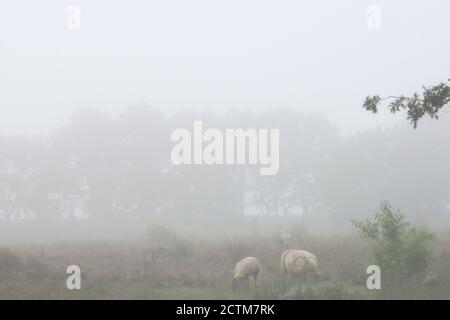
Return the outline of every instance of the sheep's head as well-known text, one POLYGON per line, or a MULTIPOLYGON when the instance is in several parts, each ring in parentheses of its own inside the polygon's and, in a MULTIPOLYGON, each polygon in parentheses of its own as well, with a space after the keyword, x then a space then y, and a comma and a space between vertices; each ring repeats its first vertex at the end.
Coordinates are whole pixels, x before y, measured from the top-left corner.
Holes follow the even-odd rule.
POLYGON ((233 278, 232 282, 232 286, 233 290, 235 290, 239 288, 243 281, 243 277, 236 275, 233 278))

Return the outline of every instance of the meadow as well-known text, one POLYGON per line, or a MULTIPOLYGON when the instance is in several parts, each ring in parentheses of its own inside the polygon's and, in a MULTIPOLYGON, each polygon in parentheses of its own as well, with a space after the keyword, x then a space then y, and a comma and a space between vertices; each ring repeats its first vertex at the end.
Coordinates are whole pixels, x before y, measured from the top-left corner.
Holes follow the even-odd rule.
POLYGON ((0 250, 0 299, 398 299, 450 299, 450 255, 449 251, 450 237, 444 233, 438 234, 433 240, 432 261, 427 281, 404 283, 388 289, 384 283, 381 290, 369 290, 366 286, 366 269, 373 261, 370 243, 361 239, 352 232, 331 234, 327 236, 309 233, 304 227, 293 225, 288 232, 288 237, 278 231, 262 231, 249 230, 230 235, 222 235, 215 238, 188 237, 160 224, 152 224, 143 234, 134 239, 115 241, 111 240, 57 241, 50 243, 3 245, 0 250), (316 253, 322 275, 318 281, 309 284, 305 290, 296 290, 295 281, 288 281, 285 286, 280 269, 280 255, 286 248, 300 248, 316 253), (235 262, 246 256, 257 256, 263 266, 258 286, 232 291, 231 282, 235 262), (81 290, 67 290, 66 285, 66 267, 73 264, 79 265, 81 269, 81 290))

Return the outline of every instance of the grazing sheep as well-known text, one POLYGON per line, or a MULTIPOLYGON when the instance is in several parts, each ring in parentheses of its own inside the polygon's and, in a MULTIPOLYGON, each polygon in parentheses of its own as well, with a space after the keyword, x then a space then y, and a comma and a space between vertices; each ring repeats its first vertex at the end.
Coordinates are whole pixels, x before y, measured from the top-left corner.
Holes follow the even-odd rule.
POLYGON ((320 274, 318 270, 318 266, 317 257, 313 254, 304 250, 300 250, 290 249, 283 252, 281 258, 281 269, 284 275, 298 275, 304 280, 306 280, 308 274, 311 274, 317 279, 320 274))
POLYGON ((236 263, 235 268, 235 274, 232 283, 233 289, 237 289, 241 284, 246 283, 247 289, 249 286, 249 277, 253 276, 256 288, 258 275, 259 275, 261 270, 261 266, 257 258, 253 257, 246 257, 236 263))

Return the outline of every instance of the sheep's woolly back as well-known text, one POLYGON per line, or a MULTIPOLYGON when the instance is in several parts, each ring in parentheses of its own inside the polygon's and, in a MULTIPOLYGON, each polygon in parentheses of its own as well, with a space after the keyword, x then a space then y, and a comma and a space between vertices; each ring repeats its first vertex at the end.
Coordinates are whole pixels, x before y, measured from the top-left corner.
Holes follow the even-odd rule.
POLYGON ((281 268, 284 273, 296 273, 311 272, 318 273, 318 266, 317 257, 313 254, 307 251, 303 250, 297 250, 291 249, 283 252, 281 259, 281 268))
POLYGON ((285 258, 288 253, 292 251, 294 251, 294 249, 287 249, 289 250, 285 250, 282 254, 280 263, 281 269, 283 273, 287 273, 288 271, 285 261, 287 260, 285 258))
POLYGON ((253 257, 247 257, 237 262, 235 266, 235 278, 245 278, 251 275, 258 275, 261 269, 261 266, 257 258, 253 257))

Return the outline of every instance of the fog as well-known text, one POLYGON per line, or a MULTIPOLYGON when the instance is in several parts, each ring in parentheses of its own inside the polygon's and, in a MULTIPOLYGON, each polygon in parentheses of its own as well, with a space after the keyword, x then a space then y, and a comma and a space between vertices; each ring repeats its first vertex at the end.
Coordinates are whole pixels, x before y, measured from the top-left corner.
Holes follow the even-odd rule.
MULTIPOLYGON (((445 107, 436 119, 422 118, 416 130, 402 113, 393 114, 385 107, 375 115, 362 108, 366 95, 407 96, 449 79, 450 63, 450 3, 446 1, 317 1, 313 4, 296 1, 178 1, 19 1, 0 1, 0 298, 35 297, 36 292, 51 290, 39 281, 47 281, 72 258, 93 272, 92 288, 108 277, 149 281, 174 281, 176 289, 145 294, 131 289, 117 294, 113 289, 73 297, 61 289, 47 295, 61 298, 181 298, 184 286, 197 289, 228 278, 228 272, 241 257, 260 254, 269 267, 266 291, 243 298, 285 297, 276 285, 280 250, 296 246, 316 252, 328 278, 349 283, 362 283, 360 265, 347 261, 369 263, 367 243, 357 237, 355 222, 372 217, 378 211, 399 210, 410 224, 434 233, 434 273, 446 269, 450 224, 450 107, 445 107), (379 28, 374 29, 367 25, 370 4, 380 9, 379 28), (176 266, 182 262, 194 270, 203 262, 202 276, 181 274, 176 266), (12 289, 11 293, 1 285, 29 278, 28 290, 12 289), (117 264, 102 270, 104 261, 117 264), (198 132, 195 125, 201 122, 203 132, 198 132), (163 267, 169 260, 174 269, 163 267)), ((209 295, 199 289, 185 294, 194 299, 209 295)), ((338 297, 352 299, 353 290, 338 297)), ((211 288, 221 298, 223 288, 211 288)), ((226 290, 225 298, 235 297, 226 290)), ((423 235, 412 228, 413 235, 423 235)))
POLYGON ((324 113, 346 134, 392 123, 392 116, 368 117, 360 108, 361 100, 373 91, 387 96, 399 92, 407 94, 448 77, 449 23, 447 15, 450 5, 447 1, 378 1, 381 11, 379 30, 371 30, 366 25, 369 1, 318 1, 313 4, 296 1, 228 1, 224 2, 198 1, 129 1, 125 4, 118 1, 29 1, 20 0, 0 2, 0 133, 13 134, 44 132, 68 122, 72 111, 86 106, 117 112, 131 104, 144 102, 167 111, 187 107, 221 110, 231 108, 259 108, 285 106, 324 113), (81 11, 80 29, 73 30, 66 27, 68 5, 77 5, 81 11))
MULTIPOLYGON (((426 122, 417 130, 410 130, 404 116, 390 114, 385 108, 377 115, 368 114, 361 106, 365 96, 372 94, 392 95, 411 94, 425 85, 435 84, 448 78, 450 44, 446 40, 450 32, 446 11, 450 6, 446 1, 380 2, 379 30, 367 26, 369 3, 321 1, 313 5, 292 1, 257 1, 214 3, 203 1, 130 2, 126 5, 111 1, 43 2, 16 1, 1 3, 0 14, 0 88, 0 126, 4 175, 25 175, 24 169, 31 172, 13 192, 7 178, 3 179, 3 199, 15 199, 2 206, 2 217, 18 219, 23 216, 39 220, 37 210, 54 217, 111 215, 111 202, 125 192, 128 203, 116 213, 123 218, 135 209, 147 217, 159 214, 181 196, 160 190, 161 183, 174 184, 161 173, 170 174, 171 132, 179 127, 192 128, 193 120, 205 120, 205 127, 240 128, 281 128, 280 177, 270 177, 261 182, 279 190, 280 196, 295 185, 307 199, 294 199, 291 208, 266 209, 265 214, 293 213, 303 215, 313 207, 321 206, 316 215, 329 214, 346 224, 351 217, 369 215, 382 199, 397 202, 412 215, 423 214, 444 217, 448 214, 448 185, 435 186, 436 176, 426 176, 421 185, 430 180, 429 187, 406 188, 421 169, 424 176, 432 166, 440 180, 446 180, 446 116, 438 122, 426 122), (83 197, 97 173, 103 180, 122 174, 122 181, 98 180, 98 188, 112 188, 109 194, 84 196, 89 198, 69 205, 67 197, 83 197), (443 195, 431 204, 411 203, 415 192, 436 195, 436 187, 443 195), (150 198, 155 187, 164 197, 138 210, 139 197, 150 198), (412 164, 408 171, 399 163, 404 176, 394 178, 392 164, 408 158, 412 164), (79 10, 79 26, 70 28, 71 4, 79 10), (62 187, 51 180, 57 177, 73 189, 64 196, 62 187), (31 186, 31 176, 40 195, 28 191, 24 200, 18 196, 31 186), (357 199, 353 192, 363 184, 371 184, 357 199), (58 197, 51 215, 47 206, 51 196, 58 197), (370 176, 379 177, 385 175, 385 181, 372 184, 370 176), (100 212, 88 207, 84 201, 95 202, 100 212), (282 180, 296 172, 300 176, 289 182, 282 180), (126 169, 123 162, 136 165, 133 172, 126 169), (329 198, 341 198, 340 209, 329 198), (27 197, 38 197, 41 203, 28 202, 27 197), (440 158, 444 167, 431 165, 440 158), (374 160, 390 152, 386 159, 374 160), (107 171, 104 162, 112 167, 107 171)), ((231 207, 212 198, 226 199, 225 187, 216 182, 217 191, 214 195, 200 187, 192 196, 221 209, 201 208, 215 212, 215 216, 263 213, 259 203, 250 200, 254 185, 239 190, 235 196, 245 203, 231 207)), ((249 180, 239 166, 215 169, 222 178, 239 173, 240 179, 249 180)), ((182 174, 203 176, 202 169, 190 168, 182 174)), ((176 181, 176 191, 186 197, 186 187, 176 181)))
MULTIPOLYGON (((340 136, 338 128, 323 115, 304 113, 287 108, 273 108, 258 112, 237 110, 219 116, 207 111, 182 110, 171 115, 146 105, 136 105, 115 116, 95 109, 79 109, 68 124, 46 135, 5 137, 0 140, 1 203, 0 218, 5 228, 1 237, 13 236, 18 240, 39 241, 31 235, 41 233, 47 239, 53 235, 68 239, 70 232, 82 231, 81 238, 94 236, 115 238, 113 230, 123 235, 139 237, 150 224, 157 222, 198 235, 230 235, 250 223, 269 223, 260 227, 281 227, 270 221, 270 217, 293 216, 312 230, 327 234, 331 230, 349 229, 351 219, 370 217, 383 201, 389 201, 415 221, 440 230, 448 228, 450 220, 450 179, 449 114, 444 112, 439 120, 424 119, 416 130, 407 122, 390 128, 369 130, 344 137, 340 136), (250 148, 243 153, 245 163, 230 163, 223 157, 212 163, 206 163, 207 147, 206 132, 211 129, 224 132, 230 128, 278 129, 279 141, 258 141, 269 146, 269 163, 249 162, 250 148), (189 133, 188 150, 177 150, 183 143, 173 133, 181 129, 189 133), (198 139, 205 141, 201 147, 200 162, 196 162, 195 145, 198 139), (183 156, 188 153, 188 162, 178 164, 173 158, 179 154, 183 156), (194 124, 202 121, 203 136, 198 136, 194 124)), ((228 156, 228 141, 221 142, 220 154, 228 156)), ((252 142, 247 135, 244 147, 251 148, 252 142)))

